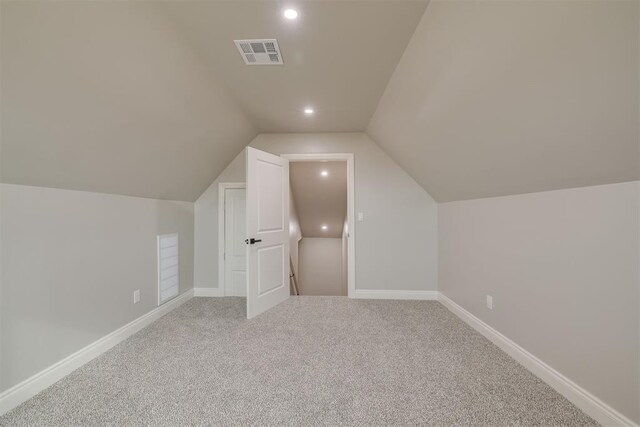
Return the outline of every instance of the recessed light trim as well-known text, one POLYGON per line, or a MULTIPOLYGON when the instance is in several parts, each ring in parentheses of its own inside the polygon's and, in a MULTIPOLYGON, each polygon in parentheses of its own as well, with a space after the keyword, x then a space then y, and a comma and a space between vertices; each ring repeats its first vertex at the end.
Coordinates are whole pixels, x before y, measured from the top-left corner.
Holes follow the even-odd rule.
POLYGON ((326 177, 328 176, 329 172, 326 170, 322 170, 320 173, 321 176, 326 177))
POLYGON ((297 19, 298 16, 298 12, 294 9, 289 8, 284 11, 283 14, 286 19, 292 20, 297 19))
POLYGON ((322 225, 321 229, 326 231, 328 228, 328 226, 326 225, 322 225))
POLYGON ((314 109, 310 107, 308 107, 304 109, 304 114, 307 115, 313 115, 314 113, 314 109))

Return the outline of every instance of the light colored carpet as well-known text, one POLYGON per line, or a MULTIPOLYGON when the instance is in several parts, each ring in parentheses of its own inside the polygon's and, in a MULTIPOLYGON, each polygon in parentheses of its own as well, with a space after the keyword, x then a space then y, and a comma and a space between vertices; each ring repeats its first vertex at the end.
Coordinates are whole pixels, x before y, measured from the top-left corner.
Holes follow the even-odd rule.
POLYGON ((293 297, 276 308, 250 321, 245 320, 244 298, 196 298, 192 300, 0 418, 0 424, 9 426, 34 425, 262 425, 438 425, 509 426, 520 425, 595 425, 594 421, 435 301, 350 300, 344 297, 293 297))

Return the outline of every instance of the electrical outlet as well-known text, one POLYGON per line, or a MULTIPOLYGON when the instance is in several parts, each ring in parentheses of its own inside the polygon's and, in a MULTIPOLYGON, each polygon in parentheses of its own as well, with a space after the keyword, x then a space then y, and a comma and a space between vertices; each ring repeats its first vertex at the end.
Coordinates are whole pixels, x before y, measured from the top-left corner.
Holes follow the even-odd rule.
POLYGON ((140 290, 135 290, 133 294, 133 300, 134 304, 136 304, 140 302, 140 290))
POLYGON ((493 299, 491 295, 486 295, 486 304, 488 309, 493 310, 493 299))

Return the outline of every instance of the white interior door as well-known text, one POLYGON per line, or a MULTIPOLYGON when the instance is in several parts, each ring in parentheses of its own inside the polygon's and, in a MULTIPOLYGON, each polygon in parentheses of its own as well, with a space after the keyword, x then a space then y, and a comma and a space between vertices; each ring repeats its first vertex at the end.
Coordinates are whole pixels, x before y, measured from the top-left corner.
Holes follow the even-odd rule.
POLYGON ((225 296, 246 296, 246 271, 247 267, 246 248, 246 216, 245 189, 231 189, 229 188, 225 190, 225 203, 224 207, 225 219, 225 243, 224 260, 225 296))
POLYGON ((247 317, 251 318, 271 308, 287 299, 290 295, 289 282, 289 160, 253 148, 247 147, 247 164, 246 196, 247 212, 247 256, 248 260, 247 283, 247 317))

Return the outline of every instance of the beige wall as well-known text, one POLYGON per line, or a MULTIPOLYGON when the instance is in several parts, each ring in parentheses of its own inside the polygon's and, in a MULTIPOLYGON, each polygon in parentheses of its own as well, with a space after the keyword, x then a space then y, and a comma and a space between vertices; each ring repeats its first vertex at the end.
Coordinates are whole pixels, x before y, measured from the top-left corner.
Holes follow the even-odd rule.
MULTIPOLYGON (((323 134, 261 134, 254 139, 249 146, 275 154, 296 153, 355 153, 355 211, 365 213, 365 221, 355 223, 355 264, 357 289, 392 290, 437 290, 437 203, 364 133, 327 133, 323 134)), ((242 153, 223 172, 195 203, 195 283, 197 287, 217 288, 218 260, 217 239, 217 195, 219 182, 244 182, 245 159, 242 153)))
POLYGON ((218 189, 219 183, 224 182, 245 183, 245 151, 243 150, 224 170, 197 200, 194 207, 194 287, 217 288, 218 284, 218 189))
POLYGON ((640 320, 639 316, 640 182, 626 183, 439 204, 439 287, 441 292, 561 373, 636 422, 640 422, 639 355, 640 320), (493 296, 494 310, 487 309, 485 303, 487 293, 493 296))
POLYGON ((157 268, 156 235, 178 232, 180 241, 180 293, 190 289, 193 283, 193 203, 167 201, 106 194, 2 184, 2 293, 2 390, 14 385, 155 308, 157 304, 157 268), (141 302, 133 305, 133 293, 138 288, 141 292, 141 302))
POLYGON ((299 254, 300 258, 300 278, 299 283, 301 295, 312 296, 346 296, 347 294, 344 290, 342 284, 342 239, 338 238, 309 238, 305 237, 300 242, 299 254))
POLYGON ((343 228, 343 231, 341 239, 342 249, 342 286, 344 295, 348 295, 348 223, 346 218, 343 228))
POLYGON ((301 230, 296 208, 293 197, 292 192, 290 187, 290 228, 289 232, 290 238, 290 254, 293 267, 293 271, 292 273, 296 275, 296 278, 299 278, 299 269, 298 265, 299 259, 299 242, 302 238, 301 230))

